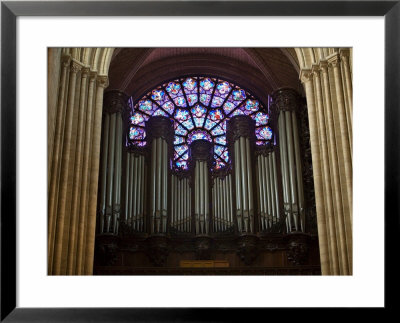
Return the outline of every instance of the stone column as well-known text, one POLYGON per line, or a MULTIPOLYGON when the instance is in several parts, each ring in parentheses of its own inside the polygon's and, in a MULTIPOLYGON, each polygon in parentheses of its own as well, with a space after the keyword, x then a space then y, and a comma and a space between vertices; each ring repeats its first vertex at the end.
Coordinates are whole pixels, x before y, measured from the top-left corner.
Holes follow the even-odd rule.
POLYGON ((272 94, 274 108, 278 117, 278 125, 279 141, 281 160, 282 182, 283 186, 284 206, 288 232, 304 232, 304 196, 300 152, 296 111, 299 103, 299 97, 296 91, 289 89, 281 89, 272 94))
POLYGON ((213 150, 213 144, 205 140, 197 140, 192 142, 190 147, 191 165, 194 175, 193 187, 195 200, 194 201, 195 208, 194 212, 195 218, 195 235, 207 235, 210 230, 210 204, 209 181, 209 172, 213 150))
POLYGON ((104 98, 103 121, 103 128, 102 143, 100 184, 99 225, 98 232, 101 234, 117 234, 121 208, 121 184, 122 156, 123 140, 122 136, 123 130, 123 114, 127 107, 127 102, 128 98, 124 93, 117 91, 110 91, 105 93, 104 98))
POLYGON ((255 231, 254 211, 253 176, 252 154, 250 153, 254 150, 255 134, 255 123, 249 116, 235 116, 228 121, 227 130, 228 145, 230 146, 230 151, 233 151, 233 161, 235 184, 236 212, 238 231, 241 233, 254 233, 255 231))
POLYGON ((168 186, 169 163, 171 156, 171 150, 173 139, 173 125, 171 120, 166 117, 159 116, 150 118, 146 124, 146 131, 148 139, 148 144, 151 150, 150 181, 150 234, 165 234, 167 230, 168 190, 169 184, 168 186))

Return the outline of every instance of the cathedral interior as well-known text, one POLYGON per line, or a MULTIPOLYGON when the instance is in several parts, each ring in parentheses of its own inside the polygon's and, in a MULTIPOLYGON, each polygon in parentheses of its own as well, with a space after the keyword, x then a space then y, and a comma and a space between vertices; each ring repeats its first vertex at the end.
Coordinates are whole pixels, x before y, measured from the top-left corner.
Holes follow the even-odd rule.
POLYGON ((48 48, 48 275, 352 275, 352 48, 48 48))

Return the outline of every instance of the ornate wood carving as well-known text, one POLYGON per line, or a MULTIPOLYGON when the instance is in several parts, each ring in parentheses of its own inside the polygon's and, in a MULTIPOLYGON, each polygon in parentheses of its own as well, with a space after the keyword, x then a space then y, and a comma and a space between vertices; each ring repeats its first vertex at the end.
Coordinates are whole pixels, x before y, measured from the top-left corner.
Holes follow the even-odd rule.
POLYGON ((161 138, 165 139, 168 145, 172 144, 174 135, 173 123, 172 120, 167 117, 161 116, 154 116, 149 119, 146 123, 147 142, 149 146, 154 138, 161 138))
POLYGON ((251 143, 255 141, 255 121, 251 117, 243 115, 238 115, 233 117, 227 121, 227 136, 228 146, 232 146, 237 139, 241 137, 246 137, 251 139, 251 143))
POLYGON ((303 179, 305 210, 305 227, 306 231, 313 234, 317 234, 317 224, 316 211, 315 196, 313 174, 312 158, 311 154, 310 135, 308 120, 308 113, 306 105, 304 100, 300 106, 299 113, 299 134, 301 155, 302 163, 303 179))
POLYGON ((206 161, 209 163, 213 162, 212 161, 213 153, 213 144, 206 140, 201 139, 203 140, 197 140, 192 142, 190 146, 190 158, 193 160, 199 160, 206 161))
POLYGON ((251 265, 257 257, 259 253, 258 237, 254 235, 243 235, 239 237, 238 242, 237 252, 242 261, 247 265, 251 265))
POLYGON ((110 90, 112 91, 107 91, 104 95, 103 107, 104 106, 103 112, 111 114, 116 113, 121 113, 123 114, 126 110, 128 106, 128 101, 129 97, 124 93, 120 91, 116 90, 110 90))
POLYGON ((196 259, 199 260, 207 260, 212 259, 212 240, 210 237, 206 236, 199 236, 195 238, 196 259))
POLYGON ((168 241, 166 237, 164 236, 152 236, 147 239, 146 253, 153 265, 158 267, 163 266, 167 258, 169 251, 168 241))
POLYGON ((284 88, 276 91, 272 94, 272 108, 274 111, 274 115, 278 116, 279 115, 279 111, 294 111, 297 109, 299 102, 299 94, 294 89, 288 88, 284 88))
POLYGON ((100 235, 96 237, 95 260, 95 264, 102 266, 110 266, 114 265, 118 257, 118 238, 113 235, 100 235))
POLYGON ((309 246, 309 237, 308 235, 296 233, 297 234, 290 234, 287 249, 287 257, 288 261, 289 261, 295 265, 303 265, 306 261, 308 256, 309 246))

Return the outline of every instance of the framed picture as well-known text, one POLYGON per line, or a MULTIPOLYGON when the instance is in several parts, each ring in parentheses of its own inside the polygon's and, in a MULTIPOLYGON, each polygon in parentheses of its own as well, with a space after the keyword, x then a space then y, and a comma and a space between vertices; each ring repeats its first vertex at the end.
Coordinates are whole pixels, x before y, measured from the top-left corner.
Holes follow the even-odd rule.
MULTIPOLYGON (((37 237, 31 232, 27 235, 25 229, 18 231, 21 236, 17 237, 17 230, 20 225, 18 215, 31 213, 32 226, 35 222, 35 214, 46 212, 47 208, 33 192, 29 200, 22 200, 20 196, 27 196, 22 185, 24 177, 29 176, 26 172, 27 167, 21 167, 21 163, 26 163, 29 157, 47 151, 43 144, 38 143, 37 148, 21 153, 18 149, 27 145, 21 141, 32 140, 20 129, 29 127, 31 123, 17 123, 23 120, 18 109, 22 105, 26 106, 26 98, 21 98, 20 88, 26 88, 23 78, 25 72, 31 70, 26 59, 18 60, 29 48, 18 33, 29 25, 19 18, 25 16, 45 16, 43 25, 54 27, 49 33, 63 33, 57 22, 78 17, 76 24, 70 21, 70 33, 74 35, 89 35, 90 28, 100 29, 110 37, 112 28, 106 23, 96 24, 96 17, 114 17, 113 24, 118 24, 118 18, 122 21, 119 28, 130 25, 123 22, 133 17, 146 25, 145 19, 164 19, 174 17, 178 25, 182 22, 186 23, 185 28, 189 28, 191 20, 197 21, 201 18, 209 17, 217 26, 216 30, 223 29, 225 21, 229 26, 229 19, 237 19, 236 25, 240 25, 240 20, 249 24, 253 23, 249 17, 258 22, 269 15, 276 19, 291 16, 294 20, 306 16, 310 17, 310 25, 317 25, 325 20, 369 16, 380 18, 384 17, 385 47, 384 51, 385 73, 384 99, 385 103, 384 129, 385 141, 385 176, 385 202, 385 307, 391 305, 387 283, 389 279, 398 280, 389 269, 394 268, 389 255, 397 253, 396 248, 390 239, 398 232, 398 205, 396 201, 399 192, 398 183, 398 154, 394 153, 399 149, 398 139, 399 101, 398 89, 400 84, 399 65, 400 50, 399 46, 400 14, 400 5, 398 1, 313 1, 309 2, 295 1, 288 2, 268 1, 228 1, 163 1, 89 2, 38 2, 4 1, 1 7, 2 22, 1 51, 2 62, 1 119, 2 156, 1 177, 2 190, 1 205, 1 320, 10 321, 64 321, 75 322, 95 320, 102 321, 170 321, 178 319, 185 321, 199 320, 203 321, 233 321, 238 317, 234 307, 247 307, 247 312, 243 309, 245 315, 249 315, 251 304, 232 300, 221 303, 206 302, 200 304, 196 310, 193 302, 184 302, 172 293, 169 300, 167 290, 177 288, 183 295, 187 288, 186 284, 192 280, 180 279, 160 280, 156 277, 149 279, 141 278, 145 283, 136 282, 142 298, 151 299, 154 295, 154 302, 140 303, 137 308, 134 303, 124 302, 120 303, 122 308, 115 308, 115 303, 111 307, 105 306, 107 297, 113 284, 125 285, 121 279, 128 281, 128 277, 121 277, 117 280, 113 277, 102 278, 99 282, 108 288, 101 289, 93 277, 74 277, 82 280, 73 280, 68 277, 47 277, 48 281, 60 290, 64 287, 68 298, 75 294, 78 299, 80 293, 70 292, 79 285, 84 286, 89 281, 99 295, 103 294, 101 303, 96 303, 96 299, 80 304, 66 301, 66 308, 60 308, 63 303, 55 301, 50 305, 39 305, 32 308, 20 307, 19 303, 22 296, 17 293, 26 282, 26 278, 20 279, 20 271, 32 266, 35 273, 35 262, 41 262, 42 255, 21 258, 21 244, 18 239, 32 239, 32 246, 36 237, 43 245, 44 237, 37 233, 37 237), (160 297, 155 295, 157 288, 163 290, 160 297), (232 307, 231 311, 226 311, 225 307, 232 307), (217 304, 215 309, 205 308, 213 306, 217 304), (157 307, 156 311, 150 307, 157 307), (37 200, 40 206, 36 207, 37 200), (388 216, 393 213, 397 216, 388 216), (153 286, 158 281, 159 285, 153 286), (77 304, 72 306, 67 304, 77 304)), ((267 282, 257 277, 253 280, 242 279, 238 277, 223 283, 219 280, 198 280, 186 291, 194 296, 184 298, 208 297, 213 301, 213 294, 219 295, 221 288, 236 290, 238 294, 253 293, 253 297, 260 300, 265 293, 253 287, 235 289, 235 284, 246 284, 263 288, 269 283, 273 286, 278 286, 279 280, 267 282), (207 284, 211 284, 207 290, 201 287, 207 284), (196 289, 202 291, 196 296, 196 289)), ((160 46, 182 46, 182 44, 162 35, 162 23, 158 22, 154 29, 160 41, 144 42, 139 46, 148 47, 160 43, 160 46)), ((81 47, 81 40, 64 45, 62 37, 57 41, 50 42, 46 47, 81 47)), ((84 47, 105 46, 120 47, 117 42, 100 44, 98 39, 88 39, 84 47)), ((41 106, 42 99, 33 92, 29 92, 29 105, 41 106)), ((43 51, 37 57, 32 50, 31 62, 43 65, 46 55, 43 51)), ((381 246, 383 240, 382 233, 372 232, 374 225, 368 224, 368 234, 377 236, 377 246, 381 246)), ((378 181, 377 187, 382 189, 383 184, 379 180, 383 170, 372 176, 372 186, 378 181)), ((297 303, 290 302, 274 303, 273 307, 280 306, 297 307, 297 303)), ((374 259, 371 255, 371 261, 380 263, 384 260, 378 249, 374 259)), ((36 130, 47 126, 43 121, 33 121, 36 130)), ((259 301, 253 303, 255 307, 263 308, 269 305, 265 302, 259 301)), ((377 193, 376 198, 379 202, 371 201, 369 207, 381 202, 382 194, 377 193)), ((40 300, 42 291, 36 287, 29 295, 37 294, 40 300)), ((382 215, 378 215, 376 227, 382 228, 382 215)), ((361 164, 357 175, 369 173, 361 164)), ((246 37, 241 37, 244 47, 254 45, 251 41, 246 44, 246 37)), ((263 28, 255 29, 258 37, 263 36, 263 28)), ((362 306, 377 306, 376 303, 365 301, 362 306)), ((354 269, 354 280, 360 273, 356 265, 354 269)), ((347 39, 342 46, 353 47, 347 39)), ((44 168, 32 162, 32 169, 40 171, 34 167, 44 168)), ((377 154, 382 155, 384 149, 376 148, 377 154)), ((356 216, 356 225, 360 226, 360 217, 356 216)), ((381 108, 380 115, 375 119, 383 121, 381 108)), ((333 306, 346 307, 343 302, 333 306)), ((38 187, 39 194, 46 194, 46 187, 42 193, 38 187)), ((372 29, 370 39, 379 39, 374 37, 372 29)), ((271 27, 266 34, 275 32, 271 27)), ((42 31, 44 38, 46 29, 37 29, 42 31)), ((366 281, 359 280, 360 287, 366 281)), ((37 82, 45 81, 38 76, 37 82)), ((380 82, 377 91, 383 88, 380 82)), ((378 275, 383 266, 377 268, 378 275)), ((307 288, 308 281, 301 286, 307 288)), ((140 31, 140 24, 134 28, 140 31)), ((358 250, 365 250, 357 244, 358 250)), ((383 43, 378 43, 376 47, 383 46, 383 43)), ((330 29, 327 33, 332 37, 332 33, 330 29)), ((37 232, 46 232, 43 228, 37 232)), ((234 40, 234 35, 227 35, 234 40)), ((278 22, 276 26, 284 26, 278 22)), ((382 139, 382 131, 378 130, 382 139)), ((345 283, 343 279, 338 285, 345 283)), ((227 294, 226 289, 221 295, 227 294)), ((321 47, 330 45, 324 43, 321 47)), ((376 64, 382 67, 382 62, 376 64)), ((131 286, 132 280, 126 286, 131 286)), ((42 34, 36 33, 38 38, 42 34)), ((358 203, 363 204, 359 198, 358 203)), ((290 41, 286 45, 291 46, 290 41)), ((379 76, 375 79, 380 80, 379 76)))

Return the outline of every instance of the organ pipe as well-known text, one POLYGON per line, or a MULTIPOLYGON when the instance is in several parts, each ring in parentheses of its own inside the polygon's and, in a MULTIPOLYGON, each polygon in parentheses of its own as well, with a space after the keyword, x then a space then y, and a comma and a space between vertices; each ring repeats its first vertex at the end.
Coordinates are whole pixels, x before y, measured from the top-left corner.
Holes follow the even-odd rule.
POLYGON ((250 233, 254 233, 254 205, 253 182, 252 172, 251 149, 252 140, 254 140, 255 126, 255 122, 249 117, 244 115, 240 115, 231 118, 228 122, 227 132, 228 142, 234 150, 234 160, 236 191, 236 200, 237 212, 238 228, 239 232, 250 233))
MULTIPOLYGON (((304 220, 303 212, 304 197, 300 155, 299 138, 296 114, 296 109, 298 105, 298 95, 294 90, 288 89, 281 89, 273 94, 273 99, 275 108, 279 114, 278 121, 278 126, 280 141, 280 147, 282 174, 282 180, 284 195, 284 201, 285 211, 287 218, 287 227, 289 232, 296 231, 304 231, 304 220)), ((272 160, 274 169, 275 160, 275 156, 272 160)))
POLYGON ((100 233, 108 233, 117 234, 118 222, 120 218, 121 202, 122 148, 122 137, 123 127, 122 114, 127 106, 127 97, 121 92, 115 91, 111 91, 104 94, 103 139, 101 158, 100 190, 99 215, 100 213, 99 229, 100 233))
POLYGON ((151 169, 150 173, 151 181, 151 185, 150 206, 151 204, 150 219, 151 226, 150 230, 152 234, 165 234, 167 230, 168 190, 169 192, 168 181, 168 167, 169 163, 168 148, 172 143, 173 133, 173 129, 172 122, 168 117, 156 116, 149 119, 146 124, 146 129, 148 141, 151 142, 151 169))

